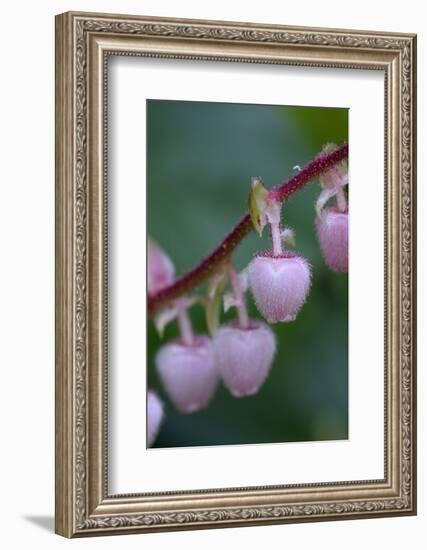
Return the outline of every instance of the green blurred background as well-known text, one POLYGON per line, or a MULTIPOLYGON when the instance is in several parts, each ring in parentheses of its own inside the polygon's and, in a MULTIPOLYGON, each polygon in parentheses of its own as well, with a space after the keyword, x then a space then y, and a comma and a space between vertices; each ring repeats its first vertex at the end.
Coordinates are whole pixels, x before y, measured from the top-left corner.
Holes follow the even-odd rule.
MULTIPOLYGON (((178 276, 190 268, 214 248, 246 210, 251 176, 261 176, 267 187, 275 186, 293 174, 295 165, 302 166, 313 158, 327 142, 341 143, 348 140, 348 109, 148 100, 147 105, 147 172, 148 232, 172 258, 178 276)), ((269 376, 257 395, 240 399, 234 398, 221 384, 208 409, 192 414, 179 414, 164 392, 155 370, 154 357, 160 346, 177 335, 176 322, 167 326, 163 340, 159 339, 152 322, 148 322, 148 387, 155 389, 165 403, 165 419, 154 447, 192 446, 348 439, 348 276, 332 272, 324 264, 316 238, 314 224, 314 204, 320 188, 316 181, 295 194, 283 209, 282 218, 296 233, 296 249, 310 261, 313 272, 312 287, 307 301, 294 323, 271 325, 278 340, 278 352, 269 376)), ((254 231, 243 241, 233 257, 237 270, 243 269, 257 251, 269 247, 268 230, 261 240, 254 231)), ((206 332, 203 308, 196 305, 190 310, 196 332, 206 332)), ((252 317, 260 318, 249 292, 248 305, 252 317)), ((232 309, 223 320, 235 317, 232 309)))

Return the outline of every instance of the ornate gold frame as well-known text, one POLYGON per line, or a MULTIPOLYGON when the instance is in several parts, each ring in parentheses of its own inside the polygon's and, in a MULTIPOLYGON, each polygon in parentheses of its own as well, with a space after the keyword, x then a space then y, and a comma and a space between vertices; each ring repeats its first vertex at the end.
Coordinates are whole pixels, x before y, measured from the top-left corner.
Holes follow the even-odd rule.
POLYGON ((261 25, 253 24, 81 13, 66 13, 56 17, 56 512, 56 532, 66 537, 139 532, 416 514, 415 327, 416 262, 415 173, 416 35, 261 25), (137 495, 108 495, 106 479, 106 369, 104 264, 105 260, 105 140, 106 57, 113 54, 242 62, 361 68, 385 71, 386 252, 385 278, 386 282, 385 443, 385 479, 359 482, 308 484, 297 486, 262 487, 137 495))

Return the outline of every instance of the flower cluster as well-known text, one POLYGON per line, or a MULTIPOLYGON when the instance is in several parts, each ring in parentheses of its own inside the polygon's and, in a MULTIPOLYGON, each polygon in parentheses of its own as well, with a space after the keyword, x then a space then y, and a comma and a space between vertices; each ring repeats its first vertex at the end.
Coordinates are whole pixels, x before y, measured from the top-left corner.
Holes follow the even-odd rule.
MULTIPOLYGON (((252 259, 246 269, 238 275, 228 256, 210 280, 206 297, 179 296, 156 315, 155 324, 161 336, 166 324, 176 318, 179 327, 180 337, 161 346, 155 358, 156 370, 166 394, 180 413, 191 413, 206 408, 221 381, 233 396, 239 398, 256 394, 268 377, 276 351, 276 339, 270 324, 294 322, 309 295, 312 277, 311 264, 300 254, 287 247, 295 239, 293 230, 281 224, 281 204, 274 191, 268 191, 259 178, 253 178, 249 202, 253 225, 261 234, 265 226, 269 226, 272 245, 270 250, 262 251, 252 259), (196 302, 204 303, 209 334, 194 334, 188 309, 196 302), (250 289, 260 314, 266 322, 249 317, 246 304, 246 292, 250 289), (231 307, 236 308, 236 318, 228 324, 220 325, 220 307, 222 300, 225 312, 231 307), (228 283, 229 290, 224 292, 228 283)), ((347 166, 342 162, 324 171, 319 177, 321 192, 315 205, 316 215, 315 226, 320 247, 325 263, 334 271, 343 273, 348 271, 348 209, 345 188, 348 183, 347 166), (334 205, 328 202, 334 198, 334 205)), ((148 294, 153 295, 172 284, 176 275, 172 261, 151 238, 148 243, 148 294)), ((160 428, 164 414, 164 407, 157 394, 149 389, 147 404, 148 447, 153 444, 160 428)), ((319 156, 327 154, 336 146, 327 145, 319 156)))

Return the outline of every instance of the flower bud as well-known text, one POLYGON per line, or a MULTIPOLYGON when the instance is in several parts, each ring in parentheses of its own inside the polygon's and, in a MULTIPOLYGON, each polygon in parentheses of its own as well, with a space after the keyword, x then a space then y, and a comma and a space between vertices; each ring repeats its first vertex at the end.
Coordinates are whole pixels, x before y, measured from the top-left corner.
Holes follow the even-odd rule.
POLYGON ((157 395, 157 394, 150 390, 147 393, 147 443, 149 447, 153 444, 157 436, 164 415, 163 410, 163 404, 157 395))
POLYGON ((280 256, 260 255, 254 258, 248 266, 249 282, 257 307, 269 323, 293 321, 306 299, 309 290, 311 274, 308 262, 302 257, 293 253, 287 252, 280 256))
POLYGON ((228 325, 220 327, 215 334, 213 343, 216 362, 225 385, 236 398, 256 394, 267 377, 272 364, 276 346, 275 339, 273 332, 266 324, 259 321, 251 321, 248 329, 233 325, 228 325))
POLYGON ((148 294, 154 294, 168 286, 174 281, 175 271, 173 264, 170 259, 154 241, 150 238, 148 239, 147 260, 147 275, 148 273, 147 288, 148 294))
POLYGON ((156 355, 156 367, 166 391, 178 410, 189 413, 205 408, 213 395, 219 380, 219 374, 214 359, 211 339, 205 336, 196 336, 192 345, 186 345, 180 341, 176 340, 163 346, 156 355))
POLYGON ((326 263, 331 269, 337 272, 348 272, 348 211, 342 212, 334 207, 324 208, 321 214, 316 220, 316 228, 320 246, 326 263))

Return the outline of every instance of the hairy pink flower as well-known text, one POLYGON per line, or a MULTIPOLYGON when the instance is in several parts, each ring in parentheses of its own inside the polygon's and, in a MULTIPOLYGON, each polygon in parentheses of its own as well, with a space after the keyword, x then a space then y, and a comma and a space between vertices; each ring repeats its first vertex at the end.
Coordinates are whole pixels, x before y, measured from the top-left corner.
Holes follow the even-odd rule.
POLYGON ((267 377, 272 364, 276 346, 274 334, 266 324, 259 321, 251 321, 248 328, 241 328, 236 325, 227 325, 219 328, 214 337, 214 350, 216 362, 225 385, 236 398, 256 394, 267 377))
POLYGON ((330 207, 324 209, 321 214, 316 220, 316 225, 317 233, 321 249, 326 263, 332 270, 343 273, 348 272, 348 211, 344 212, 339 211, 336 207, 330 207))
POLYGON ((147 260, 147 275, 148 273, 147 288, 148 294, 151 295, 156 293, 164 288, 168 287, 174 281, 175 273, 174 266, 170 259, 160 247, 150 238, 148 239, 147 260))
POLYGON ((311 276, 309 264, 303 257, 293 253, 287 252, 280 256, 260 255, 254 258, 248 266, 249 282, 257 307, 269 323, 293 321, 306 299, 309 290, 311 276))
POLYGON ((193 412, 205 408, 212 397, 219 381, 219 374, 214 359, 212 343, 207 336, 196 336, 192 345, 185 345, 181 340, 176 340, 163 346, 157 354, 155 359, 158 372, 166 391, 178 410, 182 412, 193 412))
POLYGON ((147 443, 149 447, 153 444, 156 438, 160 428, 163 418, 164 414, 163 409, 163 404, 155 392, 149 390, 147 393, 147 443))

